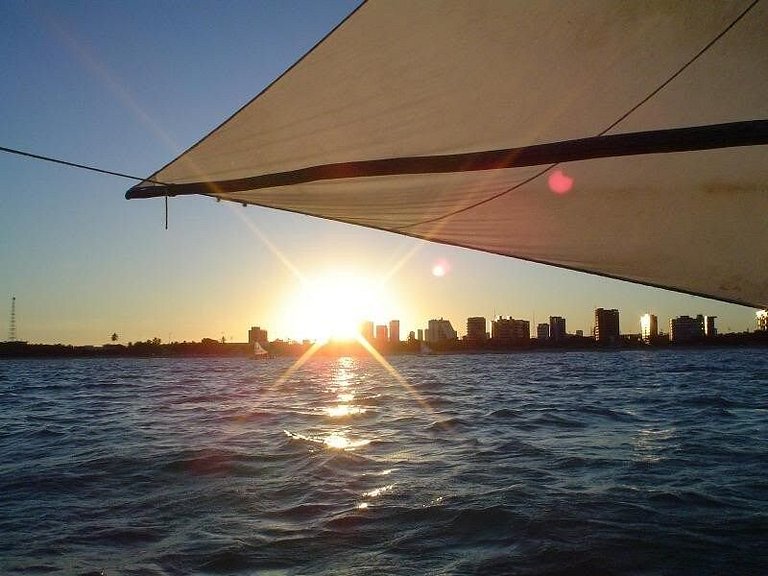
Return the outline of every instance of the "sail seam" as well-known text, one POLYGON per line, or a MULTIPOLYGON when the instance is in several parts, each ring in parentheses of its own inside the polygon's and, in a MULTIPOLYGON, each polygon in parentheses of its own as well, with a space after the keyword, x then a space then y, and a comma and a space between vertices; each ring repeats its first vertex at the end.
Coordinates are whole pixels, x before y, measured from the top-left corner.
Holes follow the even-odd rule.
POLYGON ((508 149, 437 156, 392 158, 321 165, 290 171, 238 179, 157 186, 135 186, 126 193, 128 199, 197 194, 214 194, 218 195, 319 181, 384 176, 467 172, 548 165, 545 169, 517 186, 518 187, 545 172, 557 163, 620 156, 692 151, 731 147, 768 144, 768 119, 732 123, 601 136, 508 149))

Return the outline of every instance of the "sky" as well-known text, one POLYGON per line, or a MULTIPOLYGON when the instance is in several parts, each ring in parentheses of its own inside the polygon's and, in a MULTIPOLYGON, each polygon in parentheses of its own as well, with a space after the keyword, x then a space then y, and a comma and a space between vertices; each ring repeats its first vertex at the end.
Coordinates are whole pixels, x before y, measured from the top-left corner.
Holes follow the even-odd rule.
MULTIPOLYGON (((716 314, 719 331, 754 330, 754 309, 549 267, 289 213, 192 196, 170 199, 169 230, 165 230, 163 200, 124 200, 132 181, 0 153, 0 320, 0 341, 8 336, 12 296, 16 297, 16 337, 33 343, 104 344, 116 332, 121 343, 158 337, 167 342, 211 338, 245 342, 250 325, 268 329, 270 339, 318 338, 317 325, 346 305, 379 324, 399 318, 402 334, 424 327, 430 318, 446 318, 463 335, 468 316, 511 316, 539 323, 554 315, 566 317, 568 332, 591 331, 596 307, 620 309, 622 333, 639 333, 639 316, 648 311, 658 316, 661 327, 677 315, 716 314), (343 279, 367 298, 333 289, 335 277, 343 279)), ((151 174, 211 131, 287 69, 357 6, 354 0, 294 1, 54 1, 6 0, 0 4, 0 145, 141 177, 151 174)))

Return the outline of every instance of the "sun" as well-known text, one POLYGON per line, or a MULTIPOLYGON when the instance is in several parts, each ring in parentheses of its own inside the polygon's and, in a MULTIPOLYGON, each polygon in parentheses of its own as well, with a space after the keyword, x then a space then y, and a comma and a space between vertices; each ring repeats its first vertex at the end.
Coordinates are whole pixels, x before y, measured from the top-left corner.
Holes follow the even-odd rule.
POLYGON ((330 340, 347 341, 357 339, 363 321, 384 318, 391 309, 391 302, 384 285, 373 278, 350 272, 332 271, 310 279, 306 279, 289 307, 295 332, 304 334, 306 338, 320 342, 325 342, 330 340))

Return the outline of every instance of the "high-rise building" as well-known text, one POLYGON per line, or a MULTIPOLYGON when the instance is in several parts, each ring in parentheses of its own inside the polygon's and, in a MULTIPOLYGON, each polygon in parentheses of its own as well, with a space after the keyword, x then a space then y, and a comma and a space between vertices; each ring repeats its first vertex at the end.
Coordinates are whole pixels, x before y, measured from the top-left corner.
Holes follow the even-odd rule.
POLYGON ((530 322, 527 320, 518 320, 512 319, 512 335, 513 339, 518 340, 530 340, 530 322))
POLYGON ((258 327, 251 327, 248 332, 248 344, 252 347, 257 343, 264 347, 268 346, 268 335, 266 330, 263 330, 258 327))
POLYGON ((432 343, 457 339, 457 333, 453 328, 449 320, 439 319, 433 319, 429 320, 425 336, 427 342, 432 343))
POLYGON ((518 320, 511 318, 506 318, 500 317, 492 322, 492 339, 499 341, 526 340, 530 339, 530 323, 526 320, 518 320))
POLYGON ((602 343, 616 343, 619 339, 619 311, 616 309, 609 309, 597 308, 595 311, 595 340, 602 343))
POLYGON ((421 342, 424 341, 424 330, 422 329, 417 329, 417 340, 421 342))
POLYGON ((507 341, 512 339, 512 328, 511 317, 510 319, 499 317, 492 321, 491 334, 492 339, 498 341, 507 341))
POLYGON ((565 340, 566 336, 566 322, 565 318, 557 316, 550 316, 549 321, 549 338, 554 341, 561 341, 565 340))
POLYGON ((658 319, 656 315, 647 313, 640 318, 641 334, 641 338, 645 343, 649 343, 658 336, 658 319))
POLYGON ((400 324, 399 320, 391 320, 389 323, 389 338, 390 342, 396 343, 400 342, 400 324))
POLYGON ((361 323, 360 330, 360 334, 363 338, 369 342, 373 341, 374 337, 374 323, 371 321, 365 321, 361 323))
POLYGON ((768 331, 768 309, 766 310, 761 310, 756 313, 756 326, 758 331, 768 331))
POLYGON ((708 316, 704 316, 704 335, 707 337, 713 337, 717 335, 717 330, 715 326, 715 322, 716 316, 710 316, 706 315, 708 316))
POLYGON ((388 332, 387 325, 377 325, 376 327, 375 338, 376 342, 380 344, 388 342, 388 332))
POLYGON ((537 326, 537 340, 548 340, 550 335, 550 324, 544 323, 539 323, 537 326))
POLYGON ((485 317, 469 317, 467 320, 467 330, 466 339, 477 342, 486 340, 488 335, 486 329, 487 323, 485 317))
POLYGON ((672 342, 688 342, 700 339, 704 336, 704 318, 701 314, 695 318, 684 315, 677 318, 670 319, 670 330, 669 337, 672 342))

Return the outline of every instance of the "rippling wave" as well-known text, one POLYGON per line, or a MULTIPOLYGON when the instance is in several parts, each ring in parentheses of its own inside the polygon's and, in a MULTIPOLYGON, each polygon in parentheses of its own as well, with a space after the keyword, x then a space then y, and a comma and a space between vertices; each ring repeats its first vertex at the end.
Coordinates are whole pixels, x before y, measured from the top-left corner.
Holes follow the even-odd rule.
POLYGON ((391 357, 397 376, 369 358, 314 359, 283 379, 290 361, 253 362, 241 359, 19 360, 0 363, 0 572, 11 574, 146 575, 209 574, 556 574, 768 574, 768 524, 768 359, 762 350, 547 352, 502 355, 391 357))

